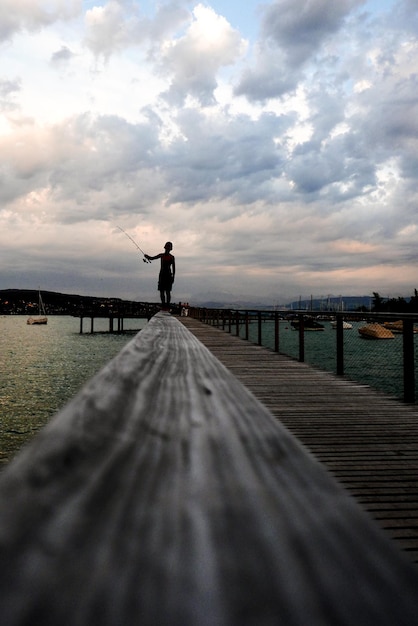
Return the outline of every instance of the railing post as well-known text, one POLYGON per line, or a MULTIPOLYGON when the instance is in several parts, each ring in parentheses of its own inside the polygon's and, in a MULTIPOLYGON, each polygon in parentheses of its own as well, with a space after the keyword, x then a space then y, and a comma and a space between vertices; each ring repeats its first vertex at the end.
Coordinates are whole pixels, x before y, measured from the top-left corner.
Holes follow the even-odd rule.
POLYGON ((258 316, 257 314, 258 320, 258 345, 262 346, 262 316, 261 311, 258 311, 258 316))
POLYGON ((343 326, 343 315, 337 315, 336 322, 337 322, 336 329, 336 357, 337 361, 336 366, 337 375, 344 376, 344 349, 343 326))
POLYGON ((236 336, 239 337, 239 315, 240 317, 239 311, 236 311, 236 336))
POLYGON ((279 352, 279 316, 278 311, 275 311, 274 320, 274 348, 275 352, 279 352))
POLYGON ((300 362, 304 362, 305 357, 304 340, 304 319, 303 314, 299 314, 299 360, 300 362))
POLYGON ((414 344, 413 321, 412 319, 403 319, 403 362, 404 384, 404 401, 408 403, 415 403, 415 375, 414 352, 414 344))
POLYGON ((245 339, 248 340, 249 338, 249 315, 248 310, 245 314, 245 339))

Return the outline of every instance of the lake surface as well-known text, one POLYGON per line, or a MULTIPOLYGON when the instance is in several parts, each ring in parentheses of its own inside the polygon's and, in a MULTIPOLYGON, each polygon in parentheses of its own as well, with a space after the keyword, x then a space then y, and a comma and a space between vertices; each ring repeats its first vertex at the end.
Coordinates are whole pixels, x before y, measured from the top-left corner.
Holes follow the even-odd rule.
MULTIPOLYGON (((394 339, 384 340, 370 340, 362 338, 357 329, 367 324, 363 321, 352 322, 353 328, 349 330, 344 330, 344 372, 345 376, 401 399, 403 398, 403 339, 402 334, 395 334, 394 339)), ((336 373, 336 331, 328 321, 323 321, 324 331, 305 331, 305 362, 321 369, 336 373)), ((299 347, 298 332, 292 329, 289 321, 281 321, 279 325, 279 351, 295 358, 299 358, 299 347)), ((267 347, 274 348, 274 321, 267 321, 262 324, 262 344, 267 347)), ((415 362, 415 387, 418 393, 418 335, 414 334, 415 362)), ((257 342, 257 322, 250 325, 250 340, 257 342)), ((243 328, 241 334, 245 333, 243 328)))
MULTIPOLYGON (((127 334, 107 334, 109 319, 95 320, 95 330, 104 332, 79 334, 79 318, 49 315, 47 326, 27 326, 25 316, 2 316, 0 320, 0 465, 8 462, 23 445, 61 408, 76 394, 78 390, 131 340, 135 332, 146 325, 146 320, 125 320, 124 326, 127 334)), ((377 388, 398 398, 403 397, 402 336, 397 334, 393 340, 369 341, 361 338, 357 330, 364 322, 353 323, 353 329, 344 331, 345 374, 352 379, 377 388)), ((305 332, 305 361, 311 365, 336 373, 336 332, 327 321, 323 332, 305 332)), ((280 326, 280 351, 298 359, 298 332, 291 329, 290 323, 281 321, 280 326)), ((267 321, 262 324, 263 345, 274 348, 274 323, 267 321)), ((257 342, 257 323, 250 325, 250 339, 257 342)), ((415 334, 415 358, 418 365, 418 336, 415 334)), ((418 367, 416 367, 416 389, 418 390, 418 367)))
MULTIPOLYGON (((134 319, 124 321, 124 329, 129 333, 118 335, 104 332, 79 334, 79 319, 67 316, 49 316, 47 326, 26 325, 27 316, 1 316, 0 321, 0 464, 8 462, 20 447, 48 422, 52 416, 72 398, 88 379, 96 373, 131 340, 134 335, 133 329, 139 330, 147 324, 146 320, 134 319)), ((108 319, 95 319, 94 331, 107 331, 109 323, 108 319)))

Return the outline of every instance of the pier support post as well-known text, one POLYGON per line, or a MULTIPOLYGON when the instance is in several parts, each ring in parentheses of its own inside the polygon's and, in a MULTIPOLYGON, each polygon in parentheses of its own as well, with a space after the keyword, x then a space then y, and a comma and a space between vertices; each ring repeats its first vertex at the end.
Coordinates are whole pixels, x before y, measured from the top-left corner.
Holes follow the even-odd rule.
POLYGON ((404 401, 408 403, 415 403, 415 374, 414 351, 414 340, 413 323, 412 319, 403 319, 403 361, 404 383, 404 401))
POLYGON ((258 319, 258 345, 261 346, 262 344, 262 318, 260 310, 257 315, 258 319))
POLYGON ((299 362, 304 362, 305 360, 305 349, 304 338, 305 340, 304 333, 304 316, 301 314, 299 314, 299 362))
POLYGON ((275 352, 279 352, 279 316, 278 311, 275 311, 274 320, 274 348, 275 352))
POLYGON ((336 336, 336 344, 337 362, 337 366, 336 370, 338 375, 343 376, 344 374, 344 349, 343 326, 343 315, 337 315, 336 336))

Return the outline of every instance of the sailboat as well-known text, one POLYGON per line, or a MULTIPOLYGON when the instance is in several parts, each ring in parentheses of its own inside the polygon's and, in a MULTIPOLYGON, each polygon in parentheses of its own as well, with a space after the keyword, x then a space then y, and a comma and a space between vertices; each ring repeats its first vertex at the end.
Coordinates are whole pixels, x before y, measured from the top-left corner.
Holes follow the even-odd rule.
POLYGON ((43 302, 42 300, 40 288, 39 288, 38 311, 38 316, 33 317, 29 317, 27 321, 27 324, 32 325, 43 325, 47 324, 48 320, 43 302))

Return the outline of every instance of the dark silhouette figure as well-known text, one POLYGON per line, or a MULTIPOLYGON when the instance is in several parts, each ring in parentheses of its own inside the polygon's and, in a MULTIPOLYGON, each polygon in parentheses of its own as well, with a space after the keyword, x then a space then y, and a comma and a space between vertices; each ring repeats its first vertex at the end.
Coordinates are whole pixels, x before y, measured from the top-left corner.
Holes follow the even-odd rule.
POLYGON ((171 253, 173 246, 171 242, 167 242, 164 247, 165 252, 152 256, 145 254, 145 258, 149 260, 161 259, 161 265, 158 282, 158 289, 160 293, 161 301, 163 308, 170 304, 171 300, 171 291, 175 276, 175 258, 171 253))

